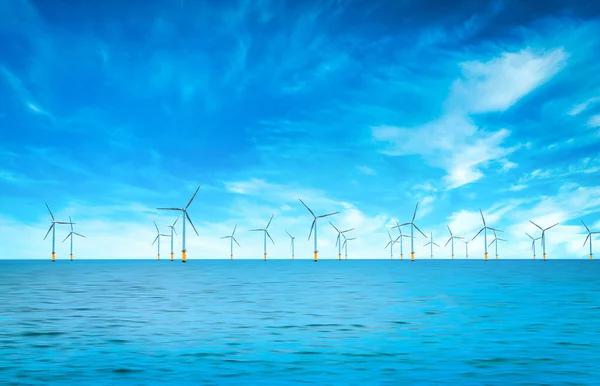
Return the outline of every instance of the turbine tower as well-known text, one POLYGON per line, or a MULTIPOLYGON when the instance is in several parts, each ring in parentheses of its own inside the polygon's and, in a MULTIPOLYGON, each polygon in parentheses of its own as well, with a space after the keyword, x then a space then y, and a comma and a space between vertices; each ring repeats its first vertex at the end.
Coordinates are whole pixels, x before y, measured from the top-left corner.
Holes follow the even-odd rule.
POLYGON ((226 239, 229 238, 230 240, 230 259, 233 260, 233 242, 234 242, 239 246, 241 247, 239 243, 237 241, 234 236, 237 226, 237 224, 236 224, 232 233, 230 236, 225 236, 220 238, 222 239, 226 239))
POLYGON ((537 227, 542 231, 541 240, 543 255, 543 260, 546 260, 546 243, 545 232, 550 229, 559 224, 560 223, 557 223, 549 227, 544 229, 537 224, 530 220, 531 223, 537 227))
POLYGON ((354 229, 354 228, 349 229, 342 231, 341 231, 330 222, 329 222, 334 228, 337 232, 338 233, 335 246, 339 247, 338 248, 338 260, 341 260, 341 244, 342 246, 341 239, 340 239, 342 234, 350 231, 354 229))
POLYGON ((174 210, 181 211, 183 216, 182 235, 182 263, 185 263, 187 261, 186 238, 186 218, 190 222, 196 234, 199 235, 189 215, 188 216, 187 210, 191 204, 200 188, 199 185, 194 194, 188 203, 184 208, 156 208, 159 210, 174 210))
POLYGON ((347 260, 348 253, 347 255, 347 249, 348 241, 354 240, 357 238, 346 238, 344 234, 342 234, 342 236, 344 239, 343 247, 345 248, 345 260, 347 260))
POLYGON ((410 236, 402 234, 401 225, 396 220, 396 226, 391 227, 393 228, 397 228, 399 231, 399 235, 400 235, 399 239, 400 243, 400 259, 403 260, 403 237, 405 237, 409 238, 410 236))
POLYGON ((70 261, 74 260, 73 259, 73 235, 75 235, 86 238, 85 237, 85 236, 78 233, 74 232, 73 228, 73 224, 71 218, 72 217, 69 217, 69 221, 71 229, 70 233, 67 235, 63 241, 63 243, 70 237, 71 237, 70 244, 70 261))
POLYGON ((494 238, 490 244, 488 245, 490 246, 495 243, 495 245, 496 261, 498 258, 498 245, 499 241, 508 241, 497 237, 496 232, 496 230, 493 231, 494 235, 494 238))
POLYGON ((452 244, 451 242, 452 251, 452 259, 454 259, 454 239, 463 239, 463 237, 455 236, 454 237, 449 226, 446 227, 448 228, 450 235, 450 237, 445 245, 445 248, 451 240, 452 244))
POLYGON ((74 224, 70 222, 63 222, 55 221, 55 219, 47 203, 45 203, 46 206, 50 214, 52 219, 52 223, 48 231, 43 240, 45 240, 50 232, 51 230, 52 232, 52 244, 51 261, 55 263, 55 225, 58 224, 74 224))
POLYGON ((295 238, 290 233, 286 231, 291 240, 291 244, 292 260, 294 260, 295 238))
POLYGON ((391 235, 390 234, 388 230, 389 241, 384 248, 384 249, 390 246, 390 259, 393 259, 393 244, 395 244, 401 236, 399 236, 395 239, 392 239, 391 235))
POLYGON ((317 219, 322 218, 333 215, 337 214, 340 212, 335 212, 323 215, 317 216, 314 213, 301 199, 299 199, 300 201, 312 215, 314 219, 312 223, 308 238, 309 241, 314 227, 315 234, 314 239, 314 262, 318 262, 317 234, 317 219))
POLYGON ((534 238, 526 232, 525 232, 528 237, 532 240, 532 245, 533 257, 534 261, 536 259, 535 242, 536 241, 542 238, 541 237, 535 238, 534 238))
POLYGON ((249 231, 263 231, 264 233, 264 259, 266 262, 267 257, 266 240, 267 235, 274 245, 274 242, 267 230, 272 220, 274 215, 272 215, 267 225, 264 229, 253 229, 249 231))
POLYGON ((181 215, 180 214, 172 225, 168 225, 167 227, 171 229, 171 236, 170 234, 171 241, 170 245, 171 247, 170 256, 170 260, 173 261, 174 261, 174 234, 178 236, 178 235, 175 229, 175 226, 177 222, 181 215))
POLYGON ((157 249, 157 260, 160 260, 160 236, 169 237, 169 235, 164 234, 160 234, 160 231, 155 221, 154 224, 157 231, 157 235, 152 244, 152 247, 158 240, 157 249))
POLYGON ((411 226, 411 237, 410 235, 411 241, 411 261, 414 261, 414 229, 412 228, 416 228, 426 239, 427 237, 414 223, 415 218, 419 203, 417 202, 413 216, 411 222, 405 223, 398 226, 399 227, 409 225, 411 226))
POLYGON ((484 258, 487 262, 488 258, 488 254, 487 247, 488 249, 487 240, 487 231, 488 229, 494 231, 502 232, 503 231, 490 227, 488 227, 482 212, 480 208, 480 212, 484 226, 484 227, 480 229, 478 233, 473 237, 472 242, 483 230, 484 234, 484 247, 485 249, 484 258))
POLYGON ((588 233, 583 245, 584 247, 586 243, 587 243, 588 238, 590 242, 590 247, 589 245, 590 251, 589 255, 591 260, 593 259, 592 242, 593 237, 592 235, 600 233, 600 232, 591 232, 587 226, 581 221, 588 233))
POLYGON ((430 259, 434 258, 433 257, 433 245, 440 247, 440 246, 433 241, 433 237, 431 232, 430 234, 431 238, 431 241, 425 244, 424 247, 428 245, 430 245, 430 259))
POLYGON ((468 245, 470 241, 467 241, 461 240, 464 244, 465 242, 465 247, 466 259, 468 259, 468 245))

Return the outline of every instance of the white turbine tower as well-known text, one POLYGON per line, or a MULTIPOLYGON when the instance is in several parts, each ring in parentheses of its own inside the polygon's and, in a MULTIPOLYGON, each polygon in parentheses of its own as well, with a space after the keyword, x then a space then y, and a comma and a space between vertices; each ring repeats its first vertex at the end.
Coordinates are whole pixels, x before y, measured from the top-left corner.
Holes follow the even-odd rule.
POLYGON ((483 230, 484 234, 484 251, 485 249, 484 258, 487 262, 488 258, 488 254, 487 247, 488 249, 487 240, 487 231, 488 229, 494 231, 502 232, 503 231, 487 226, 487 225, 481 209, 480 208, 480 212, 484 226, 484 227, 480 229, 478 233, 473 237, 472 242, 483 230))
POLYGON ((291 242, 290 247, 291 245, 292 260, 294 260, 295 246, 295 237, 293 237, 290 233, 286 231, 291 240, 291 242))
POLYGON ((170 245, 171 249, 170 254, 170 260, 173 261, 174 261, 174 234, 178 236, 178 235, 175 229, 175 226, 177 222, 180 217, 180 214, 172 225, 170 225, 166 226, 171 229, 170 241, 171 241, 170 245))
POLYGON ((426 239, 427 237, 417 226, 414 222, 419 203, 417 202, 413 216, 411 222, 400 224, 399 227, 409 225, 411 226, 411 237, 410 235, 411 241, 411 261, 414 261, 414 228, 416 228, 426 239))
POLYGON ((431 239, 431 241, 425 244, 424 247, 428 245, 430 245, 430 259, 434 258, 433 257, 433 245, 440 247, 437 243, 434 242, 433 239, 432 233, 430 233, 431 239))
POLYGON ((400 245, 400 259, 403 260, 403 237, 410 238, 410 236, 402 234, 401 225, 396 220, 396 226, 391 227, 393 228, 397 228, 399 231, 399 235, 400 235, 399 239, 400 245))
POLYGON ((78 233, 74 232, 73 227, 73 225, 71 217, 69 217, 69 222, 71 230, 69 234, 67 235, 63 241, 63 243, 70 237, 71 237, 70 244, 70 261, 74 260, 73 259, 73 235, 76 235, 84 238, 87 237, 78 233))
POLYGON ((495 243, 495 249, 496 259, 498 259, 498 245, 499 241, 504 241, 506 242, 508 240, 502 239, 497 237, 496 232, 496 230, 493 230, 494 235, 494 239, 492 241, 489 245, 490 246, 495 243))
POLYGON ((587 242, 588 238, 590 242, 589 251, 590 260, 594 259, 593 258, 592 242, 593 236, 591 235, 598 234, 600 233, 600 232, 591 232, 587 226, 581 221, 588 233, 583 245, 584 247, 587 242))
POLYGON ((452 259, 454 259, 454 239, 463 239, 463 237, 455 236, 452 234, 451 230, 448 225, 447 228, 448 228, 450 235, 450 237, 446 243, 444 247, 446 247, 450 241, 451 242, 452 255, 452 259))
POLYGON ((185 263, 187 261, 186 238, 186 217, 192 226, 196 234, 199 236, 197 231, 191 220, 190 216, 188 215, 187 210, 191 204, 199 190, 200 186, 199 185, 194 194, 187 204, 184 208, 156 208, 159 210, 172 210, 181 211, 183 219, 182 232, 182 263, 185 263))
POLYGON ((468 245, 470 241, 467 241, 461 240, 464 244, 465 242, 465 247, 466 259, 468 259, 468 245))
POLYGON ((237 226, 237 224, 236 224, 232 233, 230 236, 225 236, 220 238, 223 239, 230 239, 230 259, 233 260, 233 242, 234 242, 239 246, 241 247, 237 240, 236 240, 234 236, 237 226))
POLYGON ((388 230, 387 234, 388 232, 389 241, 384 248, 384 249, 390 246, 390 259, 393 259, 393 246, 401 237, 402 236, 398 236, 396 239, 392 239, 391 235, 390 234, 388 230))
POLYGON ((526 232, 525 232, 528 237, 532 240, 532 247, 533 257, 534 261, 536 258, 535 241, 542 239, 540 238, 542 237, 534 238, 526 232))
POLYGON ((334 245, 338 247, 338 260, 341 260, 341 244, 342 246, 341 239, 341 235, 354 229, 354 228, 349 229, 342 231, 341 231, 330 222, 329 222, 334 228, 338 234, 336 240, 336 244, 334 245))
POLYGON ((55 225, 58 224, 74 224, 70 222, 65 222, 55 221, 55 219, 47 203, 45 203, 46 206, 50 214, 52 219, 52 223, 48 231, 43 240, 45 240, 50 232, 51 230, 52 232, 52 244, 51 261, 55 263, 55 225))
POLYGON ((314 262, 318 261, 317 235, 317 219, 322 218, 333 215, 337 214, 340 212, 335 212, 323 215, 316 216, 312 210, 300 199, 299 198, 300 201, 312 215, 314 219, 312 223, 308 238, 309 241, 312 234, 313 229, 313 227, 315 232, 314 241, 314 262))
POLYGON ((347 254, 347 249, 348 241, 354 240, 357 238, 346 238, 344 234, 342 234, 343 239, 344 237, 344 242, 342 247, 345 248, 345 260, 347 260, 348 252, 347 254))
POLYGON ((267 235, 274 245, 275 244, 273 240, 267 230, 272 220, 274 215, 272 215, 267 225, 264 229, 253 229, 249 231, 263 231, 264 233, 264 259, 266 262, 267 256, 266 239, 267 235))

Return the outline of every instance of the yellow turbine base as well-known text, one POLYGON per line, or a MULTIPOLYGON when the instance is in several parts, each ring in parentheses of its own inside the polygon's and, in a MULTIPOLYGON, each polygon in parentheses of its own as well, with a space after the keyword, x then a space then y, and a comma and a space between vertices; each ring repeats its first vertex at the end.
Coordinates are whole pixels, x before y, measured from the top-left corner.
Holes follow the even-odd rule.
POLYGON ((590 260, 593 260, 593 254, 590 254, 590 260))
POLYGON ((400 258, 402 260, 403 260, 403 256, 401 253, 400 258))
POLYGON ((157 260, 160 260, 160 254, 157 255, 157 260))
POLYGON ((498 255, 496 255, 496 259, 498 259, 498 255))
POLYGON ((411 261, 414 261, 414 252, 411 252, 411 261))
POLYGON ((536 255, 533 255, 533 259, 535 260, 536 259, 536 255))
POLYGON ((452 261, 454 258, 454 254, 452 254, 452 261))
POLYGON ((430 259, 434 258, 432 257, 434 256, 430 255, 430 259))
POLYGON ((544 262, 546 259, 546 255, 544 252, 543 257, 544 262))
POLYGON ((338 254, 338 260, 341 260, 341 254, 338 254))
POLYGON ((484 260, 487 261, 488 259, 488 253, 484 253, 484 260))
POLYGON ((170 260, 173 261, 174 261, 174 253, 170 253, 170 260))
POLYGON ((231 254, 230 257, 231 260, 233 260, 233 254, 231 254))
POLYGON ((468 259, 468 255, 466 255, 466 259, 468 259))
POLYGON ((182 250, 182 263, 185 263, 187 259, 187 254, 186 250, 182 250))
POLYGON ((265 262, 267 258, 267 254, 265 253, 264 253, 264 258, 265 262))
POLYGON ((318 252, 316 251, 314 251, 314 262, 317 262, 318 260, 318 252))
POLYGON ((55 262, 55 252, 52 252, 52 254, 51 258, 52 262, 55 262))
POLYGON ((74 260, 73 259, 73 255, 71 253, 70 255, 70 261, 74 260))
POLYGON ((292 260, 294 260, 294 255, 292 255, 292 260))

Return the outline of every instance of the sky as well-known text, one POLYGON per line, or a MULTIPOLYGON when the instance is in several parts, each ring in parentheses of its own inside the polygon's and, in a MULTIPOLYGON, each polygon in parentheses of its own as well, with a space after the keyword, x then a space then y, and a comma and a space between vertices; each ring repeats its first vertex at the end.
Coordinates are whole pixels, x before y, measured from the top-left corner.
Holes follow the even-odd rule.
MULTIPOLYGON (((75 239, 75 258, 156 258, 154 220, 165 234, 177 215, 155 208, 184 206, 200 184, 201 188, 188 211, 200 236, 188 230, 188 259, 229 258, 229 241, 224 239, 237 224, 234 258, 262 258, 263 237, 249 229, 265 227, 273 214, 267 258, 291 258, 289 232, 296 237, 296 259, 312 259, 313 242, 308 240, 312 218, 300 198, 317 214, 341 212, 318 222, 319 258, 337 258, 336 233, 328 220, 341 229, 349 229, 348 258, 390 258, 388 232, 397 237, 396 221, 409 222, 418 201, 417 226, 437 243, 433 258, 451 258, 448 229, 470 241, 482 226, 480 208, 490 226, 501 229, 500 258, 532 258, 531 242, 525 232, 540 236, 530 219, 544 227, 560 222, 547 233, 547 258, 589 258, 582 220, 595 232, 600 229, 600 3, 589 1, 322 1, 165 1, 141 2, 0 0, 0 259, 50 259, 51 237, 43 239, 52 221, 43 203, 47 203, 58 221, 74 221, 75 231, 87 237, 75 239)), ((67 226, 57 227, 57 259, 68 259, 67 226)), ((429 258, 428 239, 417 233, 414 240, 416 259, 429 258)), ((469 244, 469 258, 483 259, 484 240, 480 235, 469 244)), ((456 257, 464 258, 464 243, 456 242, 456 257)), ((160 254, 167 258, 170 243, 164 238, 160 254)), ((405 259, 411 250, 408 237, 403 247, 405 259)), ((176 256, 180 257, 181 243, 175 239, 176 256)))

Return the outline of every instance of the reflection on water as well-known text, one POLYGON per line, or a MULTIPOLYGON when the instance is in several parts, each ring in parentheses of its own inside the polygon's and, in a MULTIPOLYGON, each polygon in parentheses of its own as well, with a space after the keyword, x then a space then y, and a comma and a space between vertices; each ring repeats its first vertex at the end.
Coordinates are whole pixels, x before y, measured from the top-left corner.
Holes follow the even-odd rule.
POLYGON ((188 383, 228 384, 293 383, 350 384, 444 383, 449 384, 596 384, 600 378, 600 266, 596 261, 386 261, 266 261, 192 261, 185 263, 163 261, 0 261, 0 380, 7 384, 143 384, 188 383))

